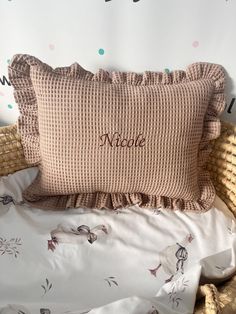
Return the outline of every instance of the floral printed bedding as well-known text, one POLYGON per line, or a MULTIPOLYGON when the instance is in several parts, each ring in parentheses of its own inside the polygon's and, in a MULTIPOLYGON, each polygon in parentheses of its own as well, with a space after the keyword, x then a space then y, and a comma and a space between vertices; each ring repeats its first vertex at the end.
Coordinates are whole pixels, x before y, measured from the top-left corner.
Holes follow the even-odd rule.
POLYGON ((233 275, 236 270, 236 226, 234 218, 223 202, 217 197, 212 208, 204 213, 185 212, 156 209, 141 209, 137 206, 114 211, 106 210, 71 209, 64 211, 45 211, 30 207, 22 202, 22 191, 30 184, 37 174, 37 168, 29 168, 0 179, 0 314, 7 314, 109 314, 113 313, 128 314, 168 314, 177 313, 185 314, 193 312, 199 282, 218 282, 233 275))

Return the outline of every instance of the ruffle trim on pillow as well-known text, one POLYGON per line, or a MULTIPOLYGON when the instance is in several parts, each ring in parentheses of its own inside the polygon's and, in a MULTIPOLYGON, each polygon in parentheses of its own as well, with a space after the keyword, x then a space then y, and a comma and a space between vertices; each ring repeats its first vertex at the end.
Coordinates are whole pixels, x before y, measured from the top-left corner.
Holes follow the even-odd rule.
MULTIPOLYGON (((37 104, 36 97, 30 77, 30 68, 35 66, 44 71, 49 71, 57 75, 63 75, 74 79, 78 79, 101 82, 109 84, 129 84, 137 86, 163 84, 179 84, 204 79, 211 80, 213 85, 213 91, 204 120, 204 125, 202 137, 199 147, 199 157, 198 161, 199 171, 199 186, 201 193, 200 198, 195 202, 193 201, 177 200, 162 196, 150 196, 139 193, 129 194, 109 194, 100 192, 87 194, 79 194, 67 196, 54 196, 46 197, 47 201, 45 203, 51 202, 58 207, 61 203, 65 208, 83 206, 81 207, 114 208, 128 206, 137 204, 141 207, 155 207, 164 206, 165 208, 185 210, 205 210, 209 209, 214 200, 215 191, 210 179, 206 174, 205 165, 211 150, 210 141, 217 138, 220 134, 221 126, 219 116, 225 107, 224 87, 225 75, 223 68, 219 65, 215 64, 200 62, 194 63, 188 66, 186 71, 178 70, 168 73, 146 71, 140 74, 132 72, 121 72, 115 71, 109 72, 101 69, 94 74, 82 68, 79 64, 75 63, 68 67, 57 68, 53 69, 33 56, 25 55, 15 55, 12 60, 9 66, 9 79, 15 89, 14 95, 21 114, 18 121, 18 130, 22 138, 22 142, 26 159, 31 164, 35 164, 40 162, 39 138, 37 115, 37 104)), ((38 207, 44 200, 43 196, 39 202, 38 196, 29 193, 31 189, 27 190, 24 200, 32 202, 38 207)))
POLYGON ((35 192, 34 187, 34 183, 40 180, 40 175, 36 177, 36 181, 23 192, 23 200, 28 204, 38 208, 53 210, 61 210, 80 207, 85 208, 91 208, 115 210, 132 206, 137 205, 142 208, 164 208, 172 210, 189 211, 197 211, 202 212, 208 210, 212 204, 215 198, 215 192, 214 187, 209 178, 209 174, 205 171, 201 179, 209 182, 209 185, 204 184, 200 184, 200 190, 201 198, 196 201, 188 201, 181 199, 175 199, 163 196, 153 195, 148 195, 140 193, 105 193, 101 192, 89 193, 81 193, 70 195, 56 195, 44 196, 39 192, 35 192))
POLYGON ((30 71, 31 67, 35 66, 39 66, 45 68, 45 70, 54 70, 36 58, 28 55, 17 54, 13 58, 10 63, 8 69, 9 80, 14 88, 14 96, 20 112, 20 115, 18 119, 17 126, 18 132, 20 133, 25 157, 28 163, 34 165, 39 163, 41 158, 40 156, 39 143, 38 118, 38 110, 37 101, 33 85, 30 76, 30 71))

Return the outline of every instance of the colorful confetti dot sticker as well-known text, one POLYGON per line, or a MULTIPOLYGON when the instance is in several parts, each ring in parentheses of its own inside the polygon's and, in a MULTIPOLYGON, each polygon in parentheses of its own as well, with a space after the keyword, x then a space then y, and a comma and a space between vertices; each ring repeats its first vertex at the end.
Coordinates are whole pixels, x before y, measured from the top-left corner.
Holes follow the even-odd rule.
POLYGON ((199 46, 199 42, 197 41, 193 41, 192 45, 195 49, 196 48, 199 46))
POLYGON ((164 72, 168 74, 170 73, 170 70, 167 68, 166 69, 165 67, 164 72))
POLYGON ((55 49, 55 45, 51 43, 50 45, 49 43, 49 48, 50 50, 54 50, 55 49))
POLYGON ((7 63, 10 64, 11 60, 9 59, 8 58, 7 63))
POLYGON ((99 55, 104 55, 105 52, 103 48, 100 48, 98 51, 99 55))
POLYGON ((12 104, 8 104, 8 108, 11 109, 13 109, 13 105, 12 104))

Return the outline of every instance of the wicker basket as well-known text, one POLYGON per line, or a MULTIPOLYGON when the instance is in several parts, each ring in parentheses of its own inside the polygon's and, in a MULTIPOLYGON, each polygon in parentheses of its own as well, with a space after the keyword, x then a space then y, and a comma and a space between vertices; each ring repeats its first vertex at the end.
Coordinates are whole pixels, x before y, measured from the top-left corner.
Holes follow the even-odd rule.
MULTIPOLYGON (((225 123, 223 123, 221 135, 213 144, 213 150, 211 154, 207 168, 210 172, 213 181, 218 194, 224 201, 236 217, 236 126, 225 123)), ((225 284, 217 288, 211 284, 207 284, 199 287, 198 295, 201 297, 205 297, 205 301, 197 302, 194 313, 199 314, 218 314, 222 312, 226 314, 231 313, 236 313, 236 294, 230 302, 228 297, 224 300, 225 293, 224 289, 230 292, 234 295, 236 291, 236 276, 235 276, 225 284), (227 311, 222 311, 223 308, 227 308, 227 311)), ((7 175, 14 172, 28 167, 24 157, 23 150, 20 137, 17 133, 17 129, 15 125, 0 128, 0 176, 7 175)))
POLYGON ((226 204, 236 217, 236 126, 226 123, 222 123, 222 130, 221 135, 214 143, 213 150, 210 157, 209 162, 207 167, 211 174, 212 179, 216 189, 217 193, 226 204))
POLYGON ((21 169, 27 168, 27 164, 24 157, 23 150, 19 134, 17 134, 17 130, 16 125, 12 125, 12 126, 1 127, 0 130, 0 176, 7 175, 21 169))

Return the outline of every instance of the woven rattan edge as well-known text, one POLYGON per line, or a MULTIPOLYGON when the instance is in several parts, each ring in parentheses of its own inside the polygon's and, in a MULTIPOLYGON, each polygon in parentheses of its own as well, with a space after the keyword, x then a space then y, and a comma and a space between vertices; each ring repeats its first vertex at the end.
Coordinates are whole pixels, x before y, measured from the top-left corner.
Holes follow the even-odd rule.
POLYGON ((30 166, 31 165, 28 165, 25 159, 22 145, 20 136, 17 132, 17 127, 15 124, 8 126, 0 127, 0 176, 5 176, 7 175, 26 168, 30 166))

